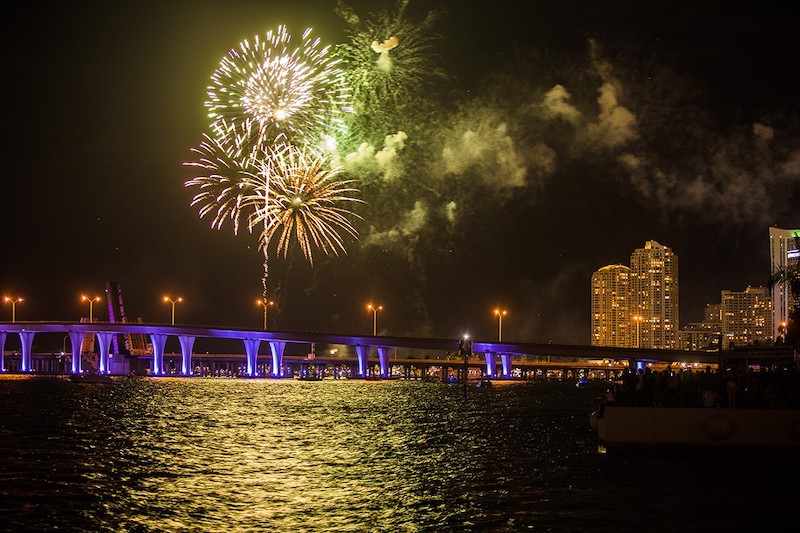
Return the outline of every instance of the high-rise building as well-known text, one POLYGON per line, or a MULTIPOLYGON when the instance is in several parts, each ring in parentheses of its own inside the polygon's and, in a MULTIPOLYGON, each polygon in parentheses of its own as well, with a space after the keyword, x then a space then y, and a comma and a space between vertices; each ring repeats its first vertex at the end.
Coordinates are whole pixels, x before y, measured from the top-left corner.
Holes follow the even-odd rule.
POLYGON ((591 342, 593 346, 635 347, 635 340, 631 330, 631 311, 630 307, 631 291, 631 269, 623 265, 610 265, 601 268, 593 274, 591 282, 592 287, 591 308, 592 312, 591 321, 591 342))
POLYGON ((769 289, 765 287, 747 287, 746 291, 735 291, 725 290, 721 291, 721 315, 722 349, 727 349, 732 346, 741 346, 750 345, 758 341, 768 342, 772 341, 772 312, 769 289))
POLYGON ((632 292, 631 304, 633 317, 641 317, 637 325, 639 341, 638 346, 643 348, 676 349, 679 324, 678 271, 678 256, 668 247, 662 245, 655 241, 647 241, 644 247, 636 249, 632 254, 630 260, 632 292))
POLYGON ((787 274, 793 269, 797 269, 800 262, 800 229, 782 229, 770 226, 769 230, 770 242, 770 253, 771 263, 770 267, 772 330, 772 339, 777 340, 780 336, 785 335, 789 317, 789 313, 797 304, 798 296, 791 293, 788 281, 787 274))
POLYGON ((710 323, 702 322, 685 324, 678 332, 678 344, 676 348, 686 350, 716 350, 718 345, 718 341, 720 334, 720 323, 710 323))
POLYGON ((675 349, 678 344, 679 314, 678 285, 678 257, 671 249, 653 241, 647 241, 643 248, 636 249, 631 255, 629 268, 622 265, 610 265, 597 270, 592 277, 592 344, 602 346, 675 349))

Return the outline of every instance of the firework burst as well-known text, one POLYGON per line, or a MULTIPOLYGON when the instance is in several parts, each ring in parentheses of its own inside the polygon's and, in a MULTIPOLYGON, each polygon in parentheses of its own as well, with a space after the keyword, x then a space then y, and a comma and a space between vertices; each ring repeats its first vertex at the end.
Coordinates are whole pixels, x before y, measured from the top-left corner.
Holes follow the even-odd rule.
POLYGON ((250 219, 251 227, 263 222, 266 230, 262 235, 260 243, 262 247, 268 247, 273 238, 277 238, 277 252, 287 256, 291 242, 297 242, 308 262, 313 265, 313 249, 328 254, 347 253, 342 236, 347 235, 357 239, 358 233, 349 219, 359 217, 344 206, 361 201, 354 196, 358 191, 351 186, 353 180, 339 179, 341 167, 331 168, 326 158, 312 151, 298 148, 291 144, 270 149, 262 174, 269 177, 271 200, 264 203, 267 209, 258 211, 250 219))
POLYGON ((222 141, 205 134, 204 139, 198 147, 191 150, 198 156, 196 160, 184 164, 200 169, 197 176, 184 182, 185 187, 200 188, 191 201, 191 206, 198 206, 200 218, 213 215, 212 228, 220 229, 228 219, 233 225, 234 234, 238 234, 241 220, 248 219, 258 206, 259 191, 267 190, 268 182, 254 167, 251 159, 240 159, 237 155, 241 150, 230 141, 222 141))
POLYGON ((339 46, 336 53, 344 62, 348 83, 352 87, 354 105, 359 112, 390 104, 396 106, 411 102, 420 96, 426 90, 427 82, 438 77, 445 77, 444 72, 436 64, 431 53, 436 36, 431 29, 440 16, 439 11, 431 11, 422 21, 411 21, 403 17, 409 0, 398 0, 395 13, 383 11, 363 20, 343 2, 338 3, 337 12, 348 25, 348 41, 339 46))
POLYGON ((237 156, 239 148, 229 141, 220 141, 212 136, 204 135, 204 141, 192 151, 197 155, 196 160, 184 164, 199 169, 196 176, 186 181, 185 187, 199 188, 190 205, 198 207, 200 217, 212 216, 212 228, 219 229, 229 220, 233 226, 234 233, 238 234, 241 223, 245 221, 248 230, 253 234, 259 228, 259 246, 263 251, 265 259, 264 285, 266 290, 269 251, 273 244, 279 254, 287 255, 291 245, 296 242, 311 265, 315 250, 327 254, 345 253, 344 236, 349 235, 357 239, 358 233, 349 219, 359 217, 345 207, 348 203, 361 202, 355 196, 357 189, 351 187, 352 181, 340 179, 340 168, 331 168, 327 158, 313 151, 286 144, 269 146, 257 157, 243 160, 237 156))
POLYGON ((345 83, 343 71, 337 66, 339 61, 329 54, 329 46, 321 47, 319 39, 311 37, 311 29, 306 29, 302 36, 302 46, 291 49, 291 36, 283 25, 276 31, 269 30, 263 39, 257 36, 252 41, 243 41, 237 49, 233 49, 223 59, 211 78, 206 105, 214 134, 219 140, 230 140, 238 149, 237 157, 251 156, 264 146, 285 143, 317 145, 323 134, 343 127, 342 114, 349 104, 349 91, 345 83))

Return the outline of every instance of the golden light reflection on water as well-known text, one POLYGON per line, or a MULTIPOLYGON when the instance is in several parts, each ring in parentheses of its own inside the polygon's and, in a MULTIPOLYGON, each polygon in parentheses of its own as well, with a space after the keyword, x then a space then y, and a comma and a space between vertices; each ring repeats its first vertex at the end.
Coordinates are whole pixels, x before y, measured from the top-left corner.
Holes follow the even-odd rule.
MULTIPOLYGON (((440 386, 353 382, 237 381, 211 380, 198 387, 195 382, 156 383, 163 389, 160 412, 142 430, 138 447, 150 458, 144 464, 157 463, 164 471, 144 479, 141 487, 130 494, 135 501, 146 501, 154 492, 167 498, 158 505, 179 509, 183 519, 171 518, 186 527, 197 527, 199 523, 211 527, 224 516, 245 527, 267 527, 282 530, 363 530, 365 522, 398 520, 392 516, 397 508, 442 505, 430 491, 436 483, 426 483, 426 469, 434 468, 455 451, 449 448, 447 404, 459 411, 461 398, 440 386), (427 403, 439 394, 438 410, 427 403), (415 395, 420 403, 415 410, 412 406, 415 395)), ((139 522, 135 512, 130 519, 139 522)))
MULTIPOLYGON (((38 417, 45 409, 51 422, 47 441, 36 440, 32 454, 43 464, 59 450, 74 450, 67 457, 57 456, 58 468, 47 467, 48 474, 26 463, 29 477, 55 476, 63 506, 52 520, 60 527, 100 531, 463 531, 466 524, 478 524, 470 530, 501 531, 532 518, 532 507, 513 503, 535 499, 551 481, 552 472, 577 456, 595 453, 586 419, 568 413, 583 413, 594 399, 571 386, 569 394, 586 396, 555 401, 556 391, 541 393, 526 385, 469 390, 465 401, 461 387, 441 383, 337 381, 142 378, 117 380, 112 386, 78 386, 62 379, 21 397, 32 402, 31 416, 38 417)), ((563 472, 557 485, 579 474, 563 472)), ((24 482, 19 498, 25 500, 24 482)))
POLYGON ((676 531, 707 522, 750 531, 781 530, 796 517, 796 494, 775 483, 775 471, 788 479, 800 473, 800 462, 769 463, 769 456, 750 462, 708 459, 655 460, 651 457, 619 457, 598 454, 588 417, 605 389, 554 384, 517 384, 469 390, 465 401, 460 387, 440 383, 207 379, 120 379, 112 385, 75 384, 64 378, 0 376, 0 531, 149 532, 421 532, 620 531, 620 519, 632 531, 676 531), (716 495, 713 506, 686 506, 686 502, 706 500, 710 489, 716 495), (762 513, 740 513, 743 508, 766 510, 762 513))

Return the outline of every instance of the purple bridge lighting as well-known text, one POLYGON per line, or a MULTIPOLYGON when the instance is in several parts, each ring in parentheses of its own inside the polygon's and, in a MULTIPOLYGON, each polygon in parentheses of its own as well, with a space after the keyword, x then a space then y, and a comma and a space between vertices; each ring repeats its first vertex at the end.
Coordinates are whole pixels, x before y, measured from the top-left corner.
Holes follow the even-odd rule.
POLYGON ((164 348, 169 337, 177 337, 181 350, 180 374, 186 376, 192 375, 192 357, 196 338, 235 339, 242 341, 246 359, 246 376, 257 377, 257 357, 262 341, 268 344, 271 356, 271 377, 280 377, 284 352, 289 343, 307 344, 312 343, 352 346, 356 352, 359 376, 366 377, 369 355, 374 348, 377 352, 381 377, 389 377, 389 354, 391 349, 409 349, 456 353, 465 360, 475 354, 483 354, 486 377, 511 377, 513 356, 566 357, 585 359, 606 359, 636 361, 685 362, 716 363, 718 352, 621 348, 572 345, 472 341, 466 343, 460 339, 448 339, 354 335, 275 331, 259 331, 240 329, 136 323, 78 322, 0 322, 0 372, 4 368, 5 344, 9 334, 19 334, 21 348, 20 372, 32 372, 32 346, 36 334, 57 333, 70 337, 72 351, 71 373, 76 374, 82 373, 81 346, 85 336, 94 335, 99 343, 98 373, 111 374, 109 362, 113 338, 118 335, 132 334, 149 336, 152 346, 150 373, 156 376, 165 375, 164 348), (498 357, 501 364, 500 374, 497 367, 498 357))

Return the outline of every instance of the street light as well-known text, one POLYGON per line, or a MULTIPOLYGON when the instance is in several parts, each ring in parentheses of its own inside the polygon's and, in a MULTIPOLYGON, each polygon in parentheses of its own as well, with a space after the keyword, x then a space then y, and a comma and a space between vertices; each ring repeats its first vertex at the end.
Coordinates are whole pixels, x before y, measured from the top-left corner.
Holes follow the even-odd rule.
POLYGON ((377 336, 377 312, 384 308, 380 305, 376 307, 371 303, 367 305, 367 309, 373 313, 373 336, 377 336))
POLYGON ((264 298, 256 300, 256 304, 264 307, 264 321, 263 328, 266 332, 268 323, 267 320, 267 311, 268 307, 274 305, 274 301, 269 301, 264 298))
POLYGON ((172 305, 171 324, 174 325, 175 323, 175 304, 181 302, 182 302, 182 297, 178 297, 178 298, 174 300, 167 296, 164 296, 163 300, 165 301, 163 302, 170 302, 172 305))
POLYGON ((472 353, 472 342, 469 338, 469 334, 463 334, 463 340, 459 344, 459 350, 460 354, 463 358, 463 392, 465 401, 467 396, 466 389, 468 378, 468 360, 472 353))
POLYGON ((634 315, 632 318, 636 324, 636 348, 640 348, 640 326, 642 319, 643 321, 643 316, 639 315, 634 315))
POLYGON ((507 315, 507 310, 495 309, 494 314, 498 317, 499 321, 498 330, 498 342, 502 342, 502 318, 507 315))
POLYGON ((15 307, 17 303, 20 303, 24 300, 21 297, 13 298, 6 296, 4 298, 4 302, 7 303, 11 303, 12 307, 12 322, 15 322, 15 307))
POLYGON ((94 301, 95 302, 99 302, 101 297, 97 296, 93 297, 95 298, 91 298, 85 295, 82 295, 81 298, 82 301, 88 301, 89 303, 89 322, 92 323, 93 321, 93 316, 92 311, 94 301))

